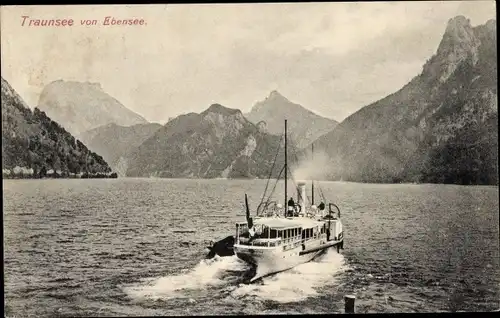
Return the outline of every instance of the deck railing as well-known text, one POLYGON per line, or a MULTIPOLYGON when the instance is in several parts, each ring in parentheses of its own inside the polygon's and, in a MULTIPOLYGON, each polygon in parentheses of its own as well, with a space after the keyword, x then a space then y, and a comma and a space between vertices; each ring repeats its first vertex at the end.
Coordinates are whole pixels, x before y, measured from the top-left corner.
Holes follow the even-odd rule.
POLYGON ((263 246, 270 247, 283 246, 284 250, 294 248, 306 243, 306 242, 311 240, 326 239, 326 234, 318 232, 312 236, 307 238, 308 239, 303 239, 301 235, 299 235, 287 238, 274 238, 270 239, 265 237, 259 238, 252 240, 245 238, 243 241, 239 236, 237 239, 237 243, 253 246, 263 246))

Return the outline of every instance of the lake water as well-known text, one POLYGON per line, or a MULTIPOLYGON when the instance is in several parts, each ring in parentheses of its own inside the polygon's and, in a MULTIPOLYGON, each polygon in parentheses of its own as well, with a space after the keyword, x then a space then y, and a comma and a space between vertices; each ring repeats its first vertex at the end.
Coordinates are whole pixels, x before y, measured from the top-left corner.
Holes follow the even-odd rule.
MULTIPOLYGON (((9 316, 98 316, 293 313, 342 313, 344 294, 356 294, 356 312, 361 313, 464 311, 490 311, 500 308, 499 231, 499 187, 439 185, 390 185, 322 182, 321 187, 325 196, 340 206, 345 232, 345 250, 338 254, 334 249, 314 261, 266 278, 256 284, 241 284, 248 267, 234 256, 204 260, 206 244, 234 233, 234 221, 244 221, 244 193, 249 194, 250 207, 257 208, 266 180, 209 180, 119 179, 79 180, 3 180, 5 311, 9 316), (174 228, 196 229, 196 233, 173 233, 174 228)), ((275 190, 282 202, 282 183, 275 190)))

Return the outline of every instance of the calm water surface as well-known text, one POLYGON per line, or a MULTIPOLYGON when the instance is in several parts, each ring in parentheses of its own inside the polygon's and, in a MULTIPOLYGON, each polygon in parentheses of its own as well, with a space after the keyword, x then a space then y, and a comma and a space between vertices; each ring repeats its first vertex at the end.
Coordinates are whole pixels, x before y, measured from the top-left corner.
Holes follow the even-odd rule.
MULTIPOLYGON (((266 180, 109 179, 105 180, 3 180, 5 309, 8 316, 95 316, 296 313, 343 313, 343 296, 348 293, 356 294, 356 312, 370 312, 488 311, 498 309, 500 296, 498 187, 469 187, 449 185, 388 185, 321 182, 323 193, 341 207, 345 233, 345 249, 340 255, 333 250, 314 261, 266 278, 256 284, 244 285, 242 279, 249 267, 234 257, 203 260, 208 242, 234 233, 234 221, 244 220, 244 193, 248 193, 251 207, 255 208, 260 200, 266 180), (195 229, 197 233, 173 233, 175 229, 195 229)), ((276 190, 281 200, 282 187, 280 183, 276 190)))

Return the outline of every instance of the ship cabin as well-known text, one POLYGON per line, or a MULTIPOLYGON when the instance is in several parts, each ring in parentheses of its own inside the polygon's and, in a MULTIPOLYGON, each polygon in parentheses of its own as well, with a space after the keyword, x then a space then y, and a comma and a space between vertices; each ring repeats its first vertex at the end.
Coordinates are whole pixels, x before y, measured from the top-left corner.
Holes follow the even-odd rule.
POLYGON ((311 220, 307 220, 307 222, 293 222, 289 219, 268 219, 265 223, 255 224, 253 228, 254 233, 251 237, 247 222, 241 222, 236 224, 236 239, 235 244, 242 245, 248 245, 253 247, 270 248, 274 248, 282 245, 284 250, 297 247, 310 241, 317 240, 326 241, 327 225, 325 222, 319 222, 311 220))

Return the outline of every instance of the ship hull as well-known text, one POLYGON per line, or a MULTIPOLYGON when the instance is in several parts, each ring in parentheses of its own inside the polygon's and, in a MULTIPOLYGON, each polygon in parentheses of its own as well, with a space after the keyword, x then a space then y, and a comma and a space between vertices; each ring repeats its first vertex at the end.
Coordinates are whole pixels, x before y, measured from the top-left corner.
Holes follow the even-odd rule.
POLYGON ((319 255, 325 252, 328 248, 336 245, 340 243, 338 240, 336 244, 324 244, 324 246, 317 246, 310 249, 305 249, 301 246, 285 250, 280 246, 274 248, 242 245, 234 245, 234 251, 238 258, 255 267, 256 271, 254 276, 249 280, 252 282, 260 278, 276 273, 290 269, 298 265, 306 263, 312 260, 319 255))

